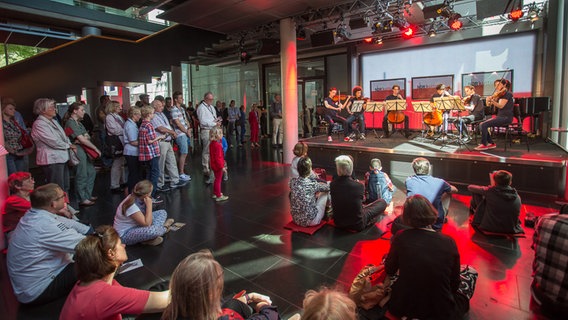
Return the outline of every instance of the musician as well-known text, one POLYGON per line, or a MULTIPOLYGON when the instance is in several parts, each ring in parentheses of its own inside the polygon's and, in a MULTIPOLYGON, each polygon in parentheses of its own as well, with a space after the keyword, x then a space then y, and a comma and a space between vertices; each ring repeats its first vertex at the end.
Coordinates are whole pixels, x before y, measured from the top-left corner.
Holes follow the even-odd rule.
POLYGON ((350 115, 346 121, 347 125, 347 129, 349 133, 348 137, 352 139, 354 136, 352 127, 352 123, 356 120, 358 120, 360 128, 360 134, 359 138, 364 141, 365 137, 365 124, 364 113, 366 105, 366 99, 362 95, 362 88, 359 86, 355 86, 352 90, 353 97, 346 103, 346 108, 350 115), (354 101, 365 101, 362 108, 359 112, 352 112, 351 107, 354 101))
POLYGON ((474 149, 480 151, 497 148, 488 132, 488 128, 495 127, 506 126, 513 121, 514 114, 513 110, 514 106, 514 101, 512 93, 510 92, 511 82, 505 79, 501 79, 499 83, 497 83, 496 92, 486 100, 488 106, 493 106, 497 108, 497 116, 491 119, 485 121, 480 124, 480 129, 482 137, 481 144, 474 149))
MULTIPOLYGON (((432 121, 430 123, 426 122, 426 114, 424 122, 429 125, 430 129, 427 133, 428 138, 434 136, 434 131, 436 127, 442 124, 443 116, 440 110, 435 109, 430 113, 432 121)), ((446 91, 446 87, 442 84, 438 84, 436 87, 436 93, 433 94, 430 99, 430 102, 433 106, 434 98, 438 98, 451 95, 446 91)))
POLYGON ((328 97, 324 98, 324 105, 326 109, 325 115, 325 119, 328 123, 328 142, 332 142, 332 133, 334 121, 341 122, 343 126, 344 130, 344 141, 349 142, 353 141, 348 135, 347 123, 346 119, 339 115, 344 106, 340 101, 339 96, 336 103, 333 98, 337 95, 337 88, 334 87, 330 88, 328 97))
POLYGON ((454 124, 457 128, 461 128, 460 132, 462 135, 462 139, 465 134, 465 140, 469 141, 471 138, 467 131, 467 124, 484 119, 485 115, 485 108, 481 96, 475 93, 475 89, 474 86, 469 85, 464 87, 465 96, 463 100, 465 109, 467 110, 469 114, 460 118, 454 118, 454 124))
MULTIPOLYGON (((388 123, 389 125, 388 115, 392 112, 392 116, 395 118, 399 116, 404 116, 404 134, 407 139, 410 135, 409 126, 409 116, 405 115, 403 111, 389 111, 388 113, 385 111, 382 127, 384 132, 384 137, 387 138, 389 137, 389 130, 388 123)), ((396 84, 392 86, 392 94, 386 97, 384 101, 393 100, 406 100, 400 93, 400 86, 396 84)))

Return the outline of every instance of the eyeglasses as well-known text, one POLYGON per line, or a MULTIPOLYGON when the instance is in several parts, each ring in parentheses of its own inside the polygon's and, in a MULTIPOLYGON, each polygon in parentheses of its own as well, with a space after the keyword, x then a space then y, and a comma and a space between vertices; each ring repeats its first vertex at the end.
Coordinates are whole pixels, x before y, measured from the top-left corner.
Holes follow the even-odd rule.
POLYGON ((62 199, 67 197, 67 193, 65 192, 64 191, 63 195, 60 196, 54 199, 56 200, 53 201, 58 201, 62 199))

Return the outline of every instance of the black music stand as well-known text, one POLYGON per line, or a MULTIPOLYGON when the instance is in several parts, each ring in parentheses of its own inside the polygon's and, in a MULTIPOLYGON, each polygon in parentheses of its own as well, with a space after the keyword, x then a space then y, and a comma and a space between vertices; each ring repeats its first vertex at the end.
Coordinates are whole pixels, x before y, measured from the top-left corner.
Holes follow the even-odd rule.
MULTIPOLYGON (((388 117, 388 112, 393 111, 395 112, 400 111, 405 111, 407 107, 407 105, 406 100, 398 99, 396 100, 386 100, 385 103, 385 108, 386 108, 385 112, 385 116, 388 117)), ((394 135, 395 131, 400 133, 402 135, 404 134, 399 130, 401 129, 396 129, 396 124, 392 122, 393 128, 393 133, 394 135)))
MULTIPOLYGON (((427 101, 412 101, 412 106, 415 112, 422 113, 428 113, 432 112, 431 102, 427 101)), ((426 125, 423 120, 422 122, 422 126, 421 135, 423 139, 425 135, 425 130, 423 129, 427 126, 426 125)), ((422 117, 424 120, 424 115, 422 117)))
MULTIPOLYGON (((471 150, 467 144, 462 138, 463 134, 462 130, 463 130, 461 119, 461 112, 466 110, 462 100, 458 97, 452 97, 454 101, 453 102, 453 107, 452 111, 456 111, 458 112, 457 121, 459 127, 458 130, 458 138, 456 139, 460 147, 464 146, 469 150, 467 151, 471 151, 471 150)), ((455 123, 454 121, 454 125, 455 127, 455 123)))
POLYGON ((448 117, 449 111, 454 109, 455 101, 455 97, 439 97, 434 99, 434 104, 436 108, 444 113, 443 117, 442 129, 439 135, 433 142, 435 142, 440 139, 442 140, 442 144, 441 148, 447 145, 448 135, 447 136, 448 117))
POLYGON ((373 132, 374 134, 377 139, 381 139, 380 138, 376 131, 375 122, 375 113, 378 112, 383 112, 384 102, 370 101, 368 101, 366 105, 366 112, 371 112, 373 121, 372 120, 373 132))

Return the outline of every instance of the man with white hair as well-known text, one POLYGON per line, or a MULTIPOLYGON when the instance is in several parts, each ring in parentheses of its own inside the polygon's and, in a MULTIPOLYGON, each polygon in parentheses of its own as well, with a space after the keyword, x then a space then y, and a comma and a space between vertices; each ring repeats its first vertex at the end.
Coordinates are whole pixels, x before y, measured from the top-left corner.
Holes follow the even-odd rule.
POLYGON ((364 193, 365 189, 363 184, 356 181, 352 178, 353 168, 353 161, 350 156, 342 155, 335 159, 337 173, 338 177, 331 182, 330 186, 330 190, 333 212, 333 217, 335 225, 341 228, 357 231, 361 231, 377 222, 378 216, 383 213, 387 206, 386 202, 381 198, 363 207, 364 193))

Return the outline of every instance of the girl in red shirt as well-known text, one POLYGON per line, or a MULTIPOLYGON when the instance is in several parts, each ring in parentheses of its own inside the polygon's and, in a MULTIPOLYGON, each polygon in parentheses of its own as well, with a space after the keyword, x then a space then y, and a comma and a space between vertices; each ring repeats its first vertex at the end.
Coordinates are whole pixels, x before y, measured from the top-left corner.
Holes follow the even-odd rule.
POLYGON ((213 186, 213 198, 218 202, 227 200, 228 196, 221 194, 221 184, 223 173, 226 169, 224 166, 225 163, 223 150, 221 141, 223 134, 221 127, 217 126, 210 130, 210 143, 209 147, 210 157, 210 165, 211 169, 214 173, 215 179, 213 186))

